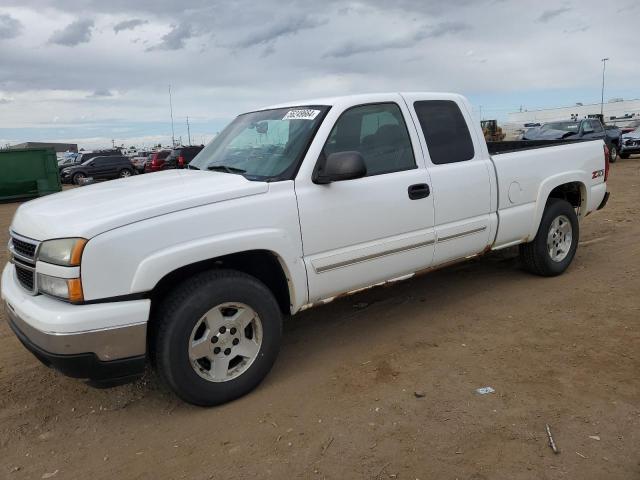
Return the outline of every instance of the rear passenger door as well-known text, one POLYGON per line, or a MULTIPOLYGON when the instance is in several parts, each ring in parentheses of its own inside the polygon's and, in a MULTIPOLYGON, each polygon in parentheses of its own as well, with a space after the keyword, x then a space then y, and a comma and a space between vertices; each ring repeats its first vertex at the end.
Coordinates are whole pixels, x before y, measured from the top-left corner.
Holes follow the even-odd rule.
POLYGON ((467 127, 474 121, 461 97, 452 96, 431 100, 422 100, 419 95, 404 95, 419 131, 420 140, 431 179, 434 203, 436 240, 434 256, 434 265, 480 253, 489 245, 491 236, 495 234, 497 220, 492 208, 492 186, 495 176, 491 162, 485 149, 475 147, 485 140, 474 137, 480 128, 471 130, 467 127))
POLYGON ((322 124, 331 130, 319 132, 295 181, 303 245, 304 259, 308 277, 309 298, 311 302, 401 276, 429 266, 433 255, 433 201, 427 190, 429 181, 420 150, 416 132, 401 98, 397 95, 381 97, 387 100, 379 103, 358 105, 342 110, 334 107, 322 124), (311 171, 330 154, 345 151, 357 151, 363 156, 367 169, 367 176, 328 184, 314 184, 311 171), (412 194, 416 189, 422 185, 422 194, 412 194))

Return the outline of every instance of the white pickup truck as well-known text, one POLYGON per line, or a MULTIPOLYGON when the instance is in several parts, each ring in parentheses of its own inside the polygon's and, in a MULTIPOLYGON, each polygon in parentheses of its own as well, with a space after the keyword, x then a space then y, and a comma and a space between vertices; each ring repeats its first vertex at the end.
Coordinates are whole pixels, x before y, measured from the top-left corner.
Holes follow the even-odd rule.
POLYGON ((340 97, 284 104, 241 114, 183 170, 166 171, 79 188, 25 203, 17 210, 10 229, 10 259, 2 274, 2 293, 10 326, 24 345, 46 364, 96 385, 118 384, 140 375, 149 360, 173 391, 187 402, 205 406, 223 403, 249 392, 268 374, 280 348, 283 317, 346 293, 517 244, 526 269, 543 276, 559 275, 569 266, 576 252, 580 220, 607 202, 608 159, 603 140, 565 143, 507 142, 488 147, 468 102, 460 95, 433 93, 392 93, 340 97))

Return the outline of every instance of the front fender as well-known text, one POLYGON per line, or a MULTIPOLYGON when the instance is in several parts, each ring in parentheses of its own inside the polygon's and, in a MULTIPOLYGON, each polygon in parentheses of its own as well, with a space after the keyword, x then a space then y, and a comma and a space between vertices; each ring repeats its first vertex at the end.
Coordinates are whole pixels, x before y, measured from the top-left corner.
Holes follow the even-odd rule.
POLYGON ((294 307, 298 307, 306 303, 306 288, 298 288, 306 284, 306 273, 303 262, 294 255, 288 254, 283 247, 283 232, 277 229, 263 229, 234 232, 212 237, 198 239, 175 245, 155 251, 140 262, 133 276, 130 288, 131 292, 151 291, 160 280, 168 274, 182 267, 221 256, 253 250, 267 250, 274 254, 278 259, 288 279, 290 297, 294 307))

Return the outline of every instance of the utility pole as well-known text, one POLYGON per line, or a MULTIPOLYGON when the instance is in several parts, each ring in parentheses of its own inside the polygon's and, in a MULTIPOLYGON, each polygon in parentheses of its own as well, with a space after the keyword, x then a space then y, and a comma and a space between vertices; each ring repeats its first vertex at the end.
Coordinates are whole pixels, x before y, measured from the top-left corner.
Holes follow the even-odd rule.
POLYGON ((191 145, 190 128, 189 122, 189 118, 187 115, 186 119, 188 134, 188 144, 191 145))
POLYGON ((603 64, 602 76, 602 80, 601 101, 601 116, 604 121, 603 113, 604 95, 605 80, 605 76, 606 62, 610 59, 608 58, 609 57, 601 59, 601 60, 603 64))
POLYGON ((171 86, 169 83, 169 94, 170 114, 171 118, 172 138, 172 146, 175 147, 175 142, 174 121, 173 116, 172 99, 171 90, 171 86))

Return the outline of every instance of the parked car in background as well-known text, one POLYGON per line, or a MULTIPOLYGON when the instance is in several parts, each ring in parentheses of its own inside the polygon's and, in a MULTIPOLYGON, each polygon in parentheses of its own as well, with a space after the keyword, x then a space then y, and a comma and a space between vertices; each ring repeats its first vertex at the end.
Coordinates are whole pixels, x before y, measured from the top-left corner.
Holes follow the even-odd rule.
POLYGON ((166 159, 162 169, 177 169, 183 168, 191 162, 195 157, 205 146, 201 145, 199 146, 185 146, 174 148, 166 159))
POLYGON ((138 156, 131 158, 131 162, 135 170, 139 173, 144 173, 145 166, 152 154, 152 152, 142 152, 138 151, 138 156))
POLYGON ((639 128, 640 128, 640 119, 635 119, 630 122, 625 126, 620 128, 622 134, 630 133, 639 128))
POLYGON ((79 153, 73 156, 69 155, 68 159, 58 163, 59 168, 60 172, 65 168, 82 164, 90 159, 98 156, 121 155, 120 150, 118 149, 108 149, 104 150, 97 150, 89 152, 85 152, 79 153))
POLYGON ((77 159, 82 154, 73 152, 65 152, 61 158, 57 162, 58 168, 60 172, 63 168, 77 164, 77 159))
POLYGON ((131 176, 134 172, 133 167, 129 158, 121 155, 113 155, 109 156, 99 156, 91 158, 80 165, 64 168, 61 173, 61 180, 65 183, 71 183, 78 184, 86 178, 103 179, 125 178, 131 176))
POLYGON ((523 140, 588 140, 603 139, 608 148, 611 162, 615 162, 617 158, 620 145, 621 133, 619 128, 612 126, 608 126, 605 128, 600 120, 593 118, 589 119, 548 122, 538 127, 532 128, 526 131, 523 136, 523 140))
POLYGON ((640 127, 628 133, 623 134, 620 147, 620 158, 626 159, 633 154, 640 154, 640 127))
POLYGON ((154 172, 162 170, 166 159, 172 151, 168 150, 160 150, 152 153, 145 164, 144 171, 146 173, 154 172))

